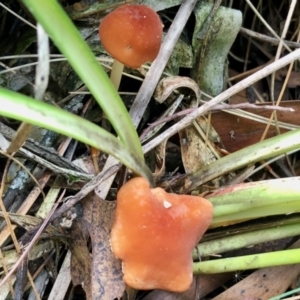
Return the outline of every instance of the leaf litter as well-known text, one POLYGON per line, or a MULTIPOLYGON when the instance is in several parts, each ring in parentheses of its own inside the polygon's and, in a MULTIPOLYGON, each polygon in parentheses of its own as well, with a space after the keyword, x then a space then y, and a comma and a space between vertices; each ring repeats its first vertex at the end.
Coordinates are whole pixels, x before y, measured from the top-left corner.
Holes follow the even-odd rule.
MULTIPOLYGON (((108 299, 121 298, 125 287, 123 282, 120 262, 113 255, 110 249, 109 235, 114 213, 115 202, 103 200, 92 193, 81 201, 82 215, 78 214, 69 229, 48 227, 41 238, 46 240, 51 238, 55 239, 59 236, 65 236, 67 243, 50 244, 46 243, 39 252, 46 258, 48 250, 61 249, 68 249, 72 252, 71 265, 72 284, 82 286, 85 291, 87 299, 108 299)), ((204 131, 205 136, 208 140, 204 141, 202 147, 198 146, 199 134, 194 128, 189 134, 190 138, 186 138, 186 129, 180 132, 179 140, 166 141, 157 152, 159 157, 154 164, 157 170, 158 183, 170 189, 177 187, 172 179, 200 168, 202 163, 209 163, 207 157, 211 155, 205 147, 210 142, 221 157, 224 149, 229 153, 256 143, 260 140, 265 124, 270 116, 270 111, 263 109, 259 110, 250 108, 245 110, 253 115, 250 120, 249 115, 229 115, 227 111, 212 112, 210 127, 218 133, 218 142, 204 131), (178 147, 171 147, 179 153, 180 160, 175 164, 169 162, 170 149, 167 145, 172 143, 178 147), (198 152, 203 153, 204 159, 198 158, 198 152), (186 145, 187 139, 192 141, 186 145)), ((136 299, 205 299, 206 295, 211 299, 266 299, 286 291, 300 271, 296 265, 257 270, 233 283, 231 279, 236 279, 235 274, 199 275, 190 290, 183 295, 161 291, 133 294, 136 299), (223 291, 224 284, 227 288, 223 291)), ((296 113, 280 111, 266 137, 278 134, 277 127, 283 132, 298 128, 299 124, 298 112, 299 74, 296 67, 292 72, 285 68, 277 71, 273 83, 271 79, 257 82, 251 87, 242 91, 239 98, 235 96, 230 99, 229 105, 250 101, 273 104, 272 97, 278 99, 285 81, 287 88, 284 92, 284 99, 290 101, 281 101, 280 106, 293 108, 296 113), (270 96, 272 88, 276 94, 270 96)), ((258 68, 274 61, 277 42, 272 39, 272 44, 264 41, 269 38, 265 28, 261 29, 259 23, 255 20, 251 33, 241 30, 243 38, 239 35, 230 52, 229 79, 230 83, 236 83, 244 76, 257 72, 258 68), (251 36, 251 51, 245 51, 249 36, 251 36), (240 57, 244 57, 240 63, 235 63, 240 57), (245 64, 244 72, 239 64, 245 64)), ((52 66, 52 74, 55 79, 51 84, 60 88, 51 88, 60 100, 66 90, 70 91, 81 85, 66 63, 52 66)), ((33 70, 28 67, 25 76, 18 72, 5 78, 1 75, 1 85, 9 85, 25 92, 31 89, 27 83, 34 80, 33 70)), ((258 8, 270 24, 280 33, 278 26, 281 17, 285 21, 289 5, 288 1, 283 1, 281 7, 275 9, 270 1, 265 4, 265 8, 269 5, 269 14, 265 15, 259 3, 258 8)), ((11 209, 25 214, 34 212, 41 202, 40 197, 36 203, 29 191, 25 192, 23 188, 33 183, 27 180, 15 195, 11 196, 16 207, 20 193, 25 195, 29 194, 27 209, 11 209)), ((293 170, 295 175, 299 175, 299 164, 295 156, 293 168, 289 162, 275 166, 275 173, 279 178, 284 170, 293 170)), ((17 225, 23 224, 27 230, 33 229, 37 223, 29 223, 25 216, 10 215, 17 225)), ((249 26, 249 12, 243 3, 234 3, 234 7, 243 11, 243 26, 249 26)), ((175 88, 185 96, 184 102, 186 106, 194 96, 187 92, 188 85, 183 83, 182 88, 175 88)), ((21 46, 19 51, 27 51, 35 40, 31 37, 21 46)), ((149 118, 146 123, 157 120, 157 109, 148 110, 149 118)), ((173 61, 167 71, 176 73, 181 70, 173 61)), ((295 41, 295 28, 291 27, 286 38, 295 41)), ((159 115, 168 109, 169 104, 159 104, 159 115)), ((185 67, 190 65, 191 46, 187 45, 188 54, 185 67)), ((110 188, 107 198, 114 199, 116 187, 110 188)), ((38 179, 41 171, 36 167, 30 169, 38 179)), ((168 96, 168 102, 178 96, 172 91, 168 96)), ((269 178, 269 173, 265 170, 259 178, 269 178)), ((12 54, 11 47, 4 48, 4 53, 12 54)), ((261 245, 260 252, 267 251, 267 245, 261 245)), ((281 248, 288 247, 291 241, 281 244, 281 248)), ((288 45, 299 47, 298 41, 288 45)), ((106 157, 101 154, 102 167, 106 157)), ((2 246, 7 235, 2 234, 2 246)), ((26 268, 20 268, 22 275, 26 272, 26 268)), ((173 7, 168 7, 167 13, 172 12, 173 7)), ((40 258, 40 254, 32 257, 36 260, 40 258)), ((98 191, 103 193, 104 189, 99 186, 98 191)), ((4 248, 5 260, 8 249, 4 248)), ((80 11, 85 11, 86 3, 80 11)), ((81 147, 78 152, 85 152, 81 147)), ((208 187, 212 189, 212 181, 208 187)), ((52 145, 56 146, 55 138, 52 145)), ((176 56, 183 57, 181 53, 176 56)), ((18 236, 22 234, 19 229, 18 236)), ((72 191, 72 186, 67 187, 72 191)), ((229 3, 221 3, 225 6, 229 3)), ((61 299, 66 295, 60 295, 61 299)), ((3 30, 0 34, 4 36, 3 30)), ((15 3, 12 8, 16 8, 15 3)), ((205 49, 200 53, 205 53, 205 49)), ((178 64, 184 66, 182 62, 178 64)), ((188 179, 183 184, 187 184, 188 179)))

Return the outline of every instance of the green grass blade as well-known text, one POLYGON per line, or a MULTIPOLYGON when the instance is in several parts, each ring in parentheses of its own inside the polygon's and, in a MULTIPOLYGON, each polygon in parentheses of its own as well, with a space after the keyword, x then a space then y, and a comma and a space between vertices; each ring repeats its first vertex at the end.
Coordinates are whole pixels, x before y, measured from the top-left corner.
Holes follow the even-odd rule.
POLYGON ((76 139, 101 150, 117 158, 125 165, 136 173, 146 178, 151 178, 151 174, 145 164, 131 150, 124 146, 122 141, 105 130, 91 122, 54 106, 36 100, 21 94, 1 88, 0 89, 0 115, 23 121, 28 123, 46 128, 76 139))
POLYGON ((197 246, 198 251, 194 250, 193 254, 193 258, 197 259, 199 253, 203 256, 208 256, 208 255, 224 253, 225 252, 243 248, 249 246, 255 245, 266 242, 275 240, 299 235, 300 229, 300 225, 298 221, 297 223, 293 224, 284 225, 278 224, 276 226, 269 228, 264 228, 260 230, 256 230, 248 232, 244 232, 236 234, 232 236, 226 236, 211 240, 210 241, 202 242, 197 246))
POLYGON ((220 259, 200 262, 198 263, 194 263, 194 274, 198 275, 201 274, 213 274, 227 272, 242 270, 246 270, 260 268, 293 264, 300 263, 300 249, 293 249, 291 250, 277 251, 275 252, 259 254, 250 255, 238 257, 220 259))
POLYGON ((297 129, 263 141, 242 149, 224 157, 202 168, 189 179, 193 181, 188 191, 193 190, 204 183, 225 174, 260 161, 286 153, 300 148, 300 129, 297 129))
POLYGON ((123 143, 128 146, 139 160, 143 162, 144 158, 139 139, 130 117, 118 93, 112 84, 104 71, 97 61, 89 48, 80 35, 78 31, 70 19, 60 5, 56 0, 45 0, 41 1, 31 0, 22 0, 28 9, 37 20, 44 28, 48 35, 59 49, 66 57, 71 65, 86 85, 99 104, 102 108, 123 143))
POLYGON ((238 221, 268 216, 283 214, 289 214, 300 211, 300 204, 299 200, 300 190, 300 177, 293 177, 291 178, 267 180, 263 181, 236 185, 228 187, 224 187, 217 195, 212 195, 209 200, 214 204, 214 217, 212 223, 212 227, 216 227, 225 224, 231 224, 238 221))

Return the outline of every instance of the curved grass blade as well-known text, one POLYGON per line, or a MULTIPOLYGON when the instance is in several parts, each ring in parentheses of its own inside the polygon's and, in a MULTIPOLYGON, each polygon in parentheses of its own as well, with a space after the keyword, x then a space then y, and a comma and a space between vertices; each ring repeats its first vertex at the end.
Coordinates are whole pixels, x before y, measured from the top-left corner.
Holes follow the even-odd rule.
POLYGON ((138 136, 130 117, 119 95, 106 74, 95 58, 88 46, 84 41, 76 28, 59 3, 55 0, 43 0, 42 2, 34 0, 22 0, 28 9, 41 25, 42 25, 49 36, 58 48, 65 56, 78 75, 79 75, 103 110, 123 143, 128 146, 125 148, 130 148, 136 157, 143 163, 144 157, 138 136))
POLYGON ((300 177, 291 177, 293 178, 275 179, 241 184, 225 187, 215 194, 211 195, 210 200, 214 206, 214 216, 212 224, 212 227, 224 226, 245 220, 262 217, 283 214, 288 214, 295 213, 300 211, 300 204, 299 200, 300 190, 300 177))
POLYGON ((190 179, 192 183, 190 187, 188 187, 188 191, 192 191, 202 184, 227 173, 266 159, 280 155, 300 148, 300 129, 297 129, 263 141, 242 149, 224 157, 202 168, 196 173, 191 176, 190 179))
POLYGON ((300 263, 300 249, 291 249, 289 250, 278 251, 272 252, 259 254, 247 255, 238 257, 226 258, 195 263, 193 265, 194 274, 198 275, 201 274, 212 274, 243 270, 247 270, 261 268, 279 266, 283 265, 296 264, 300 263))
POLYGON ((143 161, 128 147, 119 139, 100 127, 89 121, 56 107, 15 92, 0 88, 0 115, 23 121, 35 125, 49 129, 73 138, 99 149, 115 157, 130 169, 136 173, 147 178, 151 178, 151 173, 143 161))

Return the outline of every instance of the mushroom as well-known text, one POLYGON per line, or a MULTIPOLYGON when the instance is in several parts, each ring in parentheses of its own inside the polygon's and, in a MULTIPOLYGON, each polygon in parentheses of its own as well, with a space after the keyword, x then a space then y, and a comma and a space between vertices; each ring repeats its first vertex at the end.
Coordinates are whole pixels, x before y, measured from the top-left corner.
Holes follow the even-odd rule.
POLYGON ((192 251, 212 221, 213 207, 209 201, 201 197, 186 195, 179 195, 165 192, 162 188, 155 188, 151 189, 146 179, 137 177, 128 181, 118 192, 116 215, 111 234, 111 247, 116 257, 122 260, 124 274, 123 279, 125 283, 134 288, 142 290, 149 289, 162 289, 177 292, 185 291, 190 287, 193 277, 193 270, 192 251))
POLYGON ((163 26, 159 17, 155 11, 146 5, 132 4, 126 4, 116 9, 104 17, 99 27, 99 35, 103 46, 106 50, 114 59, 114 61, 111 73, 111 79, 117 89, 118 89, 121 78, 122 71, 124 65, 131 68, 139 68, 143 63, 153 61, 156 57, 159 51, 161 43, 163 26))

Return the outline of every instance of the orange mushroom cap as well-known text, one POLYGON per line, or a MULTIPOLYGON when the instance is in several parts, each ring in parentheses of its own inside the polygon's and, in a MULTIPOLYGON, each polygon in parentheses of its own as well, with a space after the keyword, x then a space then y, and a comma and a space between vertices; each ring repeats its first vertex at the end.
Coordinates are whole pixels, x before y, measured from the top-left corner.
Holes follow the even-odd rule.
POLYGON ((147 61, 153 61, 156 57, 160 48, 162 36, 162 24, 160 19, 156 12, 146 5, 130 4, 126 4, 116 9, 105 17, 100 24, 99 29, 99 35, 103 46, 107 51, 113 57, 125 65, 132 68, 137 68, 147 61))
POLYGON ((159 188, 151 189, 145 178, 137 177, 127 182, 118 192, 117 199, 116 217, 111 234, 111 244, 113 253, 123 261, 124 281, 130 286, 136 289, 162 289, 177 292, 185 291, 190 287, 193 277, 193 270, 192 251, 212 221, 213 207, 209 201, 203 198, 195 196, 170 194, 159 188))

